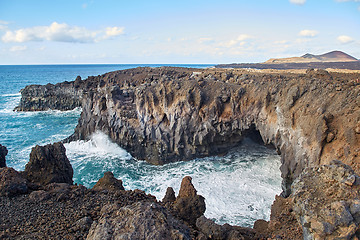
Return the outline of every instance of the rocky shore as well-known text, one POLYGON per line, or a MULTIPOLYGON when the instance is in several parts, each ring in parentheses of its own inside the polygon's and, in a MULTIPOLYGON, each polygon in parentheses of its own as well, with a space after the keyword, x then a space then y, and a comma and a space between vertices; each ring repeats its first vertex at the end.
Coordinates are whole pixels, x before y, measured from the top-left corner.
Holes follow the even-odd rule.
MULTIPOLYGON (((83 80, 78 77, 75 81, 43 86, 31 85, 22 90, 22 99, 17 111, 35 111, 49 109, 69 110, 79 106, 83 110, 74 134, 64 141, 69 141, 90 138, 91 134, 99 130, 107 134, 115 142, 139 159, 143 159, 153 164, 161 164, 223 153, 240 143, 244 137, 250 137, 261 143, 274 146, 281 156, 281 170, 283 181, 283 193, 274 201, 270 222, 257 221, 252 229, 245 229, 228 225, 220 226, 202 216, 203 211, 202 201, 193 190, 175 197, 170 190, 156 211, 167 216, 166 209, 177 219, 181 219, 190 228, 190 238, 207 239, 254 239, 258 238, 309 239, 356 239, 359 234, 359 188, 360 156, 360 73, 344 73, 310 69, 305 72, 266 70, 193 69, 164 67, 160 68, 139 68, 113 72, 83 80), (178 200, 181 195, 187 196, 187 200, 178 200), (194 217, 188 218, 189 213, 196 213, 194 217)), ((121 221, 121 217, 140 214, 152 205, 134 202, 129 205, 111 205, 96 214, 97 226, 110 226, 112 234, 127 225, 121 221)), ((33 170, 27 166, 24 173, 17 173, 26 178, 28 189, 21 192, 18 198, 25 198, 34 184, 46 186, 52 182, 40 182, 35 176, 31 177, 33 170)), ((91 224, 91 231, 86 230, 88 238, 104 232, 91 224)), ((67 164, 52 164, 51 168, 71 173, 67 164)), ((180 223, 175 223, 173 233, 185 234, 180 223)), ((62 154, 51 155, 45 152, 40 153, 50 158, 63 159, 62 154)), ((1 168, 5 175, 16 173, 6 168, 1 168)), ((61 146, 53 146, 51 151, 61 152, 61 146)), ((191 186, 191 181, 186 177, 184 185, 191 186)), ((96 190, 83 190, 85 195, 96 190)), ((37 157, 41 163, 45 157, 37 157)), ((33 154, 29 162, 38 154, 33 154)))

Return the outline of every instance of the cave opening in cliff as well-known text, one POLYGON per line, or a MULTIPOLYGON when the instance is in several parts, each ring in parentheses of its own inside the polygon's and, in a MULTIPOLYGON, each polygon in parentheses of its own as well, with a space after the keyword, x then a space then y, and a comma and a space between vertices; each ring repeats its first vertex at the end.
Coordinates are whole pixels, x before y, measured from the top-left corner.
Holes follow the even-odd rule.
POLYGON ((172 187, 178 193, 183 176, 191 176, 195 187, 200 195, 205 198, 206 206, 205 216, 219 224, 229 224, 247 227, 251 227, 257 219, 270 220, 270 209, 276 195, 281 194, 280 158, 276 151, 265 146, 255 127, 251 127, 247 132, 241 143, 229 150, 226 154, 200 158, 189 161, 181 161, 158 166, 152 165, 144 161, 136 161, 125 151, 115 144, 104 134, 100 133, 94 134, 89 142, 81 141, 66 144, 67 154, 74 168, 74 182, 82 184, 91 188, 102 176, 105 171, 112 171, 115 177, 122 180, 125 189, 140 189, 155 196, 159 201, 164 197, 167 187, 172 187))

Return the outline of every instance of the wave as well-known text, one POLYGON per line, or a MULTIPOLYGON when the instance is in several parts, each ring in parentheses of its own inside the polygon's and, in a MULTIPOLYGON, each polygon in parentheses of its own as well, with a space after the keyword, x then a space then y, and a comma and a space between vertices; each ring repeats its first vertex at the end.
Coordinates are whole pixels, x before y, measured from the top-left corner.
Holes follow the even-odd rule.
POLYGON ((5 97, 21 97, 21 93, 14 93, 10 94, 3 94, 0 96, 5 97))
POLYGON ((173 187, 175 192, 178 193, 182 177, 191 176, 195 187, 201 195, 205 197, 206 207, 205 216, 214 220, 220 224, 226 223, 250 227, 256 219, 262 219, 269 220, 271 206, 276 194, 281 193, 280 161, 279 156, 273 151, 253 143, 245 141, 244 145, 235 149, 222 157, 210 157, 184 162, 177 162, 159 166, 151 165, 144 161, 134 160, 131 155, 110 140, 104 133, 96 132, 89 141, 78 141, 65 144, 68 156, 74 168, 74 182, 83 184, 87 187, 92 187, 105 171, 112 171, 116 178, 122 179, 125 189, 141 189, 153 195, 159 200, 164 197, 167 187, 173 187))

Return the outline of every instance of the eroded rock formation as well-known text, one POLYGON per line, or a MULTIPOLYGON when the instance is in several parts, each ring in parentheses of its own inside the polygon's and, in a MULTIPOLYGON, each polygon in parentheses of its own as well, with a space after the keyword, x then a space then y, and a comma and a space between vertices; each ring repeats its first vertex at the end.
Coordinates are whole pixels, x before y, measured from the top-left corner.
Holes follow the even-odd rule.
POLYGON ((41 110, 46 108, 57 109, 56 99, 63 99, 63 95, 67 94, 67 99, 78 99, 81 103, 73 104, 72 100, 62 104, 60 109, 68 109, 81 105, 83 110, 74 134, 67 141, 90 138, 91 134, 98 130, 105 132, 110 138, 139 159, 144 159, 154 164, 162 164, 173 161, 186 160, 221 153, 238 144, 244 136, 259 132, 264 143, 274 145, 281 155, 284 196, 288 196, 291 192, 290 185, 305 167, 315 166, 328 163, 334 159, 339 159, 353 167, 355 171, 359 171, 360 134, 358 128, 360 120, 360 84, 355 81, 359 74, 329 72, 322 70, 310 70, 305 73, 296 73, 277 71, 260 72, 245 70, 201 69, 164 68, 140 68, 108 73, 104 75, 52 86, 55 90, 48 95, 46 86, 30 86, 22 90, 22 99, 18 110, 41 110))
POLYGON ((65 183, 72 184, 73 170, 71 165, 66 155, 66 150, 62 143, 56 143, 52 144, 49 144, 45 146, 35 146, 32 150, 30 154, 30 161, 26 164, 24 174, 26 176, 27 180, 33 183, 42 185, 46 185, 50 183, 65 183))

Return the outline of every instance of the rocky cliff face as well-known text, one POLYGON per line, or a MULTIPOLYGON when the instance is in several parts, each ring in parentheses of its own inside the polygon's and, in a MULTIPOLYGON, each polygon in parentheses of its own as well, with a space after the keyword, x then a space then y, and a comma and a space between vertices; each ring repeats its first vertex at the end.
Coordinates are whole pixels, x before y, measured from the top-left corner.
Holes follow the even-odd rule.
MULTIPOLYGON (((340 159, 359 172, 360 132, 360 86, 356 79, 360 78, 360 74, 329 73, 323 70, 310 70, 305 73, 293 73, 278 71, 268 72, 241 70, 162 68, 139 68, 114 72, 80 81, 59 85, 56 91, 49 97, 42 95, 46 102, 53 103, 62 96, 60 89, 64 88, 65 93, 71 93, 69 99, 79 99, 83 110, 74 134, 66 140, 88 139, 94 131, 100 130, 109 135, 111 139, 139 159, 144 159, 153 164, 163 164, 169 162, 189 159, 222 153, 241 142, 244 136, 261 136, 264 143, 274 145, 281 156, 282 165, 281 170, 284 181, 284 195, 290 195, 290 185, 305 167, 315 166, 328 163, 335 158, 340 159), (77 86, 77 91, 69 91, 77 86)), ((25 90, 22 90, 22 105, 36 105, 31 99, 25 90)), ((75 105, 70 102, 62 107, 69 109, 75 105)), ((34 107, 30 110, 41 110, 34 107)), ((51 105, 56 108, 56 104, 51 105)))

